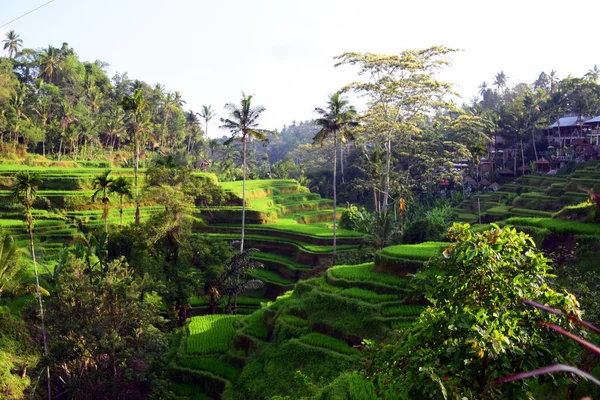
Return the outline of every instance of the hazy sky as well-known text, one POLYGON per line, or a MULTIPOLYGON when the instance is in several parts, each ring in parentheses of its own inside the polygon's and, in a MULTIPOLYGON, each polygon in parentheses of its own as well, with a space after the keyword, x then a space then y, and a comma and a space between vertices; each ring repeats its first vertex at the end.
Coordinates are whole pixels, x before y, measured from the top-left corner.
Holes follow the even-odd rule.
MULTIPOLYGON (((329 94, 357 78, 356 71, 349 67, 333 68, 333 57, 347 51, 393 54, 405 50, 441 45, 463 49, 453 57, 453 64, 442 75, 443 79, 453 83, 465 101, 477 94, 477 86, 483 81, 492 82, 495 74, 502 70, 508 77, 509 84, 534 81, 541 71, 556 70, 560 78, 570 75, 581 76, 596 64, 600 65, 599 28, 600 0, 574 0, 565 2, 522 0, 518 1, 417 0, 410 2, 399 0, 230 0, 226 1, 184 0, 55 0, 54 2, 0 30, 2 40, 7 30, 14 29, 20 34, 26 47, 39 48, 68 42, 84 61, 102 60, 110 64, 108 73, 127 72, 130 78, 143 80, 151 84, 159 82, 171 91, 180 90, 188 108, 198 111, 202 104, 211 104, 220 117, 227 116, 222 106, 228 102, 237 102, 243 89, 267 109, 261 118, 262 128, 279 129, 293 120, 299 121, 314 118, 313 108, 324 106, 329 94)), ((0 26, 48 0, 0 0, 0 26)), ((216 118, 211 134, 218 134, 216 118)))

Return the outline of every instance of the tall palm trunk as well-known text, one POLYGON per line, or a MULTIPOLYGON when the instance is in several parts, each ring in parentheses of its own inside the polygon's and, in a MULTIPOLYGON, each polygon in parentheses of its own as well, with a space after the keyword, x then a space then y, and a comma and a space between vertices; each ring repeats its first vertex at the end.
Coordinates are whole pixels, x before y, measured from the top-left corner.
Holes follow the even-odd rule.
POLYGON ((337 167, 337 136, 334 131, 333 140, 334 147, 333 152, 333 202, 334 200, 333 209, 333 246, 332 265, 336 265, 336 247, 337 239, 336 235, 337 221, 337 200, 336 181, 337 175, 336 171, 337 167))
POLYGON ((134 175, 135 197, 136 208, 135 215, 135 223, 138 224, 140 223, 140 211, 139 200, 138 179, 139 157, 140 149, 139 136, 136 141, 135 157, 134 166, 134 175))
POLYGON ((119 208, 120 216, 120 230, 122 230, 123 224, 123 195, 120 195, 120 210, 119 208))
POLYGON ((344 170, 344 147, 343 143, 340 147, 340 159, 341 175, 342 183, 345 183, 344 170))
MULTIPOLYGON (((242 194, 242 226, 241 233, 240 252, 241 254, 244 250, 245 222, 246 205, 245 192, 245 188, 247 172, 246 156, 247 150, 247 137, 244 133, 242 139, 243 145, 243 171, 242 194)), ((234 296, 233 314, 237 314, 237 307, 238 297, 236 292, 234 296)), ((239 284, 239 270, 236 274, 236 285, 239 284)))
MULTIPOLYGON (((36 292, 38 300, 40 315, 41 322, 43 343, 44 349, 44 355, 48 358, 48 351, 47 338, 44 317, 44 313, 40 289, 39 278, 36 259, 34 246, 33 229, 33 223, 31 213, 28 209, 27 211, 27 222, 29 237, 29 242, 32 258, 34 269, 34 274, 36 282, 36 292)), ((51 393, 51 386, 49 366, 47 368, 47 382, 48 398, 52 398, 51 393)))
POLYGON ((391 161, 391 132, 388 132, 387 140, 385 145, 386 147, 386 168, 385 177, 383 206, 382 210, 384 211, 387 210, 388 204, 390 185, 391 161))

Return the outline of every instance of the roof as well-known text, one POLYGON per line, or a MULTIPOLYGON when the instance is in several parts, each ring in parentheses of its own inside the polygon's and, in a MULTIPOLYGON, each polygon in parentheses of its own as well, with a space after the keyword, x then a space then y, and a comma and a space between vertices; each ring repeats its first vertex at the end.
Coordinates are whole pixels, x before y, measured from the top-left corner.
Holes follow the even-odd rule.
POLYGON ((585 124, 600 123, 600 116, 595 116, 597 117, 584 121, 584 125, 585 124))
POLYGON ((503 175, 514 175, 514 174, 513 170, 506 168, 503 169, 498 172, 503 175))
POLYGON ((561 127, 565 127, 578 126, 578 122, 581 122, 586 120, 586 118, 581 118, 578 116, 573 116, 569 117, 565 117, 559 118, 560 119, 549 127, 550 128, 556 128, 559 126, 558 123, 560 123, 560 128, 561 127))
POLYGON ((495 182, 491 184, 490 184, 489 188, 492 189, 496 190, 502 186, 496 182, 495 182))
POLYGON ((523 166, 522 166, 517 169, 520 171, 530 171, 530 167, 527 165, 523 166))
POLYGON ((550 162, 546 159, 543 157, 538 160, 536 161, 535 162, 536 165, 546 164, 550 164, 550 162))

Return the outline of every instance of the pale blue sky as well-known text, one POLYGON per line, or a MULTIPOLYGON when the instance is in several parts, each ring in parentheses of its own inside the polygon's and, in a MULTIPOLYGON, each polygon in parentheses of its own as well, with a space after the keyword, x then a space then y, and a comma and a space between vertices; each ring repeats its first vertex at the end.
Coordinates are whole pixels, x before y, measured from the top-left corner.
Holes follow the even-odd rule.
MULTIPOLYGON (((398 0, 231 0, 227 1, 181 0, 56 0, 51 4, 0 30, 1 35, 11 28, 20 33, 26 47, 39 48, 68 42, 85 62, 100 59, 110 64, 109 73, 128 72, 129 76, 152 84, 160 82, 169 90, 181 92, 188 108, 198 111, 202 104, 211 104, 220 117, 225 116, 224 103, 238 101, 242 90, 255 96, 255 101, 268 109, 261 118, 263 128, 278 129, 294 120, 298 121, 313 118, 313 108, 324 105, 328 95, 358 77, 351 67, 333 68, 333 56, 349 51, 393 54, 405 49, 442 45, 464 49, 454 57, 453 65, 443 73, 442 78, 455 84, 455 88, 466 100, 477 93, 477 86, 484 80, 491 84, 494 74, 503 69, 512 84, 523 81, 529 83, 536 79, 540 72, 555 69, 561 78, 568 75, 581 76, 595 64, 600 64, 598 25, 595 17, 600 14, 600 1, 574 0, 566 2, 527 0, 514 1, 421 0, 409 2, 398 0)), ((42 4, 47 0, 0 0, 0 25, 42 4)), ((213 135, 218 133, 216 120, 209 129, 213 135)))

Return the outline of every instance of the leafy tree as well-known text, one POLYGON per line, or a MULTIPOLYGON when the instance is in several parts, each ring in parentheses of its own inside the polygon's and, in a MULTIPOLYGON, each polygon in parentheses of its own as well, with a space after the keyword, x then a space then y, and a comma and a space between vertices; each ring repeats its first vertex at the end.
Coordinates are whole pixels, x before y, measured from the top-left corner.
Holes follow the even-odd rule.
MULTIPOLYGON (((29 236, 29 244, 34 270, 35 282, 41 323, 44 351, 44 355, 48 358, 48 348, 46 330, 44 318, 44 310, 41 297, 41 290, 35 253, 33 230, 34 222, 32 214, 33 203, 36 197, 36 187, 41 182, 40 175, 25 171, 17 174, 14 182, 11 188, 10 197, 14 200, 19 202, 24 206, 25 214, 25 221, 29 236)), ((48 395, 50 398, 50 373, 48 367, 47 372, 48 395)))
POLYGON ((48 46, 48 48, 43 51, 39 60, 40 71, 39 76, 44 79, 48 83, 52 83, 56 75, 57 70, 59 69, 60 59, 59 50, 52 46, 48 46))
POLYGON ((531 388, 524 382, 508 384, 484 392, 493 381, 518 371, 527 371, 556 362, 571 363, 577 360, 578 355, 575 347, 565 340, 561 340, 538 323, 549 320, 565 327, 571 326, 567 318, 546 315, 523 304, 520 299, 528 298, 562 310, 571 316, 579 316, 578 303, 574 296, 566 292, 556 292, 549 287, 547 280, 552 277, 548 260, 536 248, 530 237, 509 227, 501 228, 495 226, 484 232, 476 232, 468 225, 454 225, 447 234, 452 241, 444 252, 430 261, 423 270, 417 273, 412 282, 415 292, 423 295, 430 305, 400 340, 377 349, 370 347, 364 372, 378 382, 380 390, 399 398, 531 398, 531 388))
POLYGON ((259 250, 251 248, 233 256, 222 274, 213 280, 208 280, 205 284, 204 289, 204 293, 209 296, 209 306, 213 314, 217 312, 217 299, 227 296, 228 299, 227 304, 228 311, 234 314, 237 313, 237 296, 245 292, 260 289, 265 284, 260 280, 254 279, 250 279, 240 282, 240 276, 248 276, 257 269, 263 267, 263 264, 258 261, 250 259, 250 254, 259 250), (231 303, 233 296, 235 299, 233 305, 231 303))
POLYGON ((19 36, 14 30, 10 30, 10 31, 6 33, 6 39, 3 40, 4 45, 2 49, 7 50, 10 58, 14 58, 18 55, 20 46, 22 47, 23 40, 19 36))
POLYGON ((109 191, 118 195, 120 202, 119 208, 120 218, 120 230, 123 226, 123 198, 125 197, 129 199, 132 199, 131 183, 124 177, 120 176, 113 180, 109 188, 109 191))
MULTIPOLYGON (((8 235, 0 236, 0 297, 5 293, 11 293, 18 294, 22 292, 22 283, 21 278, 26 269, 25 265, 20 262, 20 258, 23 254, 15 244, 14 239, 8 235)), ((35 293, 35 284, 32 289, 35 293)))
POLYGON ((108 264, 106 273, 95 269, 90 270, 81 259, 71 259, 63 268, 56 284, 56 293, 48 303, 48 323, 51 334, 52 362, 55 378, 54 383, 56 392, 65 393, 71 399, 106 398, 124 399, 129 398, 139 399, 147 398, 155 386, 160 386, 164 366, 162 357, 167 345, 166 336, 158 329, 165 323, 159 313, 160 297, 148 292, 146 281, 135 277, 133 271, 123 259, 114 260, 108 264))
POLYGON ((445 57, 456 50, 441 46, 437 46, 421 50, 406 50, 397 55, 387 55, 351 52, 337 56, 337 66, 344 65, 359 66, 359 75, 367 76, 368 80, 364 82, 353 82, 346 87, 367 96, 369 108, 365 116, 366 129, 372 133, 372 141, 382 144, 385 150, 385 165, 383 191, 383 208, 387 208, 391 198, 391 178, 393 171, 393 158, 409 149, 411 138, 419 135, 422 130, 422 124, 434 111, 449 106, 444 98, 451 92, 451 85, 435 80, 436 73, 450 62, 445 57))
POLYGON ((337 162, 337 142, 339 138, 344 143, 353 137, 351 128, 357 126, 358 122, 356 121, 357 115, 355 108, 349 104, 348 100, 342 97, 339 91, 330 96, 326 109, 316 108, 315 112, 319 114, 319 118, 315 119, 315 124, 320 126, 320 130, 313 139, 313 143, 323 143, 327 138, 332 137, 333 141, 333 221, 333 246, 332 265, 336 264, 336 247, 337 239, 336 235, 337 227, 337 194, 336 190, 337 184, 336 178, 337 162))
POLYGON ((146 110, 150 104, 145 99, 140 89, 137 89, 132 96, 125 96, 121 99, 120 104, 124 111, 129 114, 129 127, 134 143, 135 148, 134 175, 135 203, 136 203, 135 220, 136 225, 140 223, 140 209, 139 200, 138 177, 141 135, 146 132, 147 132, 149 123, 148 116, 146 110))
POLYGON ((111 191, 111 187, 113 183, 113 179, 109 178, 110 170, 106 170, 103 174, 94 178, 93 183, 93 188, 95 191, 92 196, 91 201, 95 202, 96 198, 101 194, 101 200, 103 204, 103 212, 102 217, 105 223, 105 233, 108 234, 108 229, 107 220, 109 212, 110 206, 110 199, 107 193, 111 191))
POLYGON ((205 157, 208 157, 209 135, 208 137, 208 124, 210 120, 216 116, 216 112, 213 111, 211 105, 203 105, 199 115, 204 119, 205 123, 206 146, 205 149, 205 157))
POLYGON ((229 144, 239 136, 243 146, 243 156, 242 165, 243 173, 242 196, 242 226, 240 246, 240 253, 244 250, 245 213, 246 209, 245 196, 245 184, 247 173, 247 143, 249 139, 253 138, 266 143, 268 143, 267 134, 273 134, 273 132, 263 129, 258 128, 258 120, 265 108, 261 106, 253 107, 251 103, 253 95, 245 95, 242 91, 242 97, 239 105, 228 103, 224 106, 230 113, 230 118, 221 118, 221 128, 229 130, 233 136, 224 143, 229 144))

